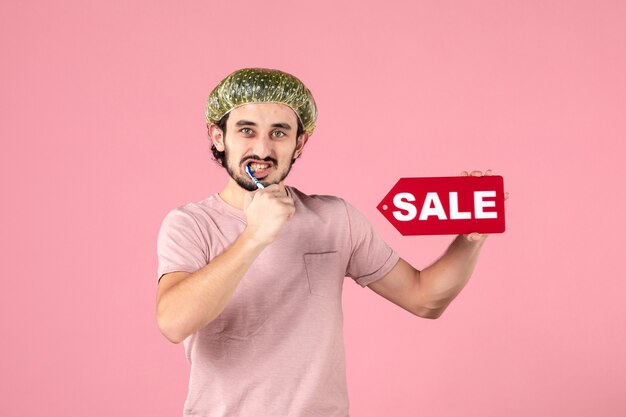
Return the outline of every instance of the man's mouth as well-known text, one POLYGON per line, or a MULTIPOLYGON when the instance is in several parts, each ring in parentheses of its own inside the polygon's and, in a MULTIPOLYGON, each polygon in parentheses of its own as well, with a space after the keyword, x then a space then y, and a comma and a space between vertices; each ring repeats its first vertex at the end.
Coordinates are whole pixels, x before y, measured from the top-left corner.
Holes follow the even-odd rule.
POLYGON ((273 165, 272 163, 256 161, 252 161, 245 164, 253 171, 253 175, 258 179, 263 178, 269 174, 271 169, 273 165))

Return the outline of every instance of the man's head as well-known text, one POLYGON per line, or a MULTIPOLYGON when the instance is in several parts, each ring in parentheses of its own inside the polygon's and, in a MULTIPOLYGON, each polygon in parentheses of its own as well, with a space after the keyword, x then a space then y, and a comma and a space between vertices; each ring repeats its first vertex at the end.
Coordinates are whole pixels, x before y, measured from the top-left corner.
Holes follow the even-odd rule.
POLYGON ((277 70, 257 69, 252 68, 236 71, 221 82, 211 93, 207 104, 206 119, 212 144, 213 155, 218 162, 227 169, 228 173, 242 188, 252 191, 256 188, 245 172, 245 166, 249 164, 255 172, 255 176, 266 186, 283 180, 289 172, 291 166, 300 155, 305 144, 315 127, 317 112, 314 100, 310 92, 297 78, 277 70))
MULTIPOLYGON (((226 168, 225 157, 225 151, 220 151, 216 148, 215 144, 212 144, 211 149, 215 161, 219 163, 222 167, 226 168)), ((226 136, 227 132, 227 124, 230 114, 230 112, 224 115, 215 125, 221 130, 223 136, 226 136)), ((297 121, 297 129, 296 136, 299 137, 304 133, 304 128, 299 118, 297 121)), ((292 164, 296 162, 296 159, 293 159, 292 164)), ((210 128, 211 124, 206 127, 210 128)), ((209 135, 211 138, 210 132, 209 128, 209 135)))

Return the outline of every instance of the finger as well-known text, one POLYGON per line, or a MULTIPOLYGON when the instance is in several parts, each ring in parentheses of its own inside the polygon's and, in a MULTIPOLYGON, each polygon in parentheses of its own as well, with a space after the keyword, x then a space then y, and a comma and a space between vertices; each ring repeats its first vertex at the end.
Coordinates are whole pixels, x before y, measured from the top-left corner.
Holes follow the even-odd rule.
POLYGON ((279 193, 284 195, 288 194, 286 193, 286 189, 283 183, 284 182, 281 182, 277 184, 273 184, 265 188, 275 193, 279 193))
POLYGON ((281 204, 283 204, 295 207, 295 204, 292 198, 288 196, 278 196, 274 198, 276 199, 275 200, 281 204))
POLYGON ((510 193, 506 192, 505 191, 504 200, 507 200, 509 198, 509 194, 510 193))
POLYGON ((467 176, 469 175, 467 171, 462 171, 460 174, 460 176, 467 176))
POLYGON ((489 170, 485 171, 484 175, 487 176, 488 176, 492 175, 492 171, 491 169, 487 169, 489 170))
POLYGON ((268 186, 267 186, 262 190, 264 194, 274 197, 276 196, 285 195, 286 193, 282 191, 281 190, 278 184, 272 184, 268 186))
POLYGON ((282 195, 284 194, 276 184, 272 184, 264 189, 263 190, 264 193, 270 195, 282 195))
POLYGON ((468 241, 473 242, 477 241, 484 237, 486 238, 488 235, 481 234, 479 233, 474 232, 466 235, 466 237, 468 241))
POLYGON ((287 218, 288 218, 292 217, 295 211, 295 204, 292 199, 291 200, 288 196, 286 199, 278 198, 277 197, 274 201, 275 205, 276 208, 280 208, 280 213, 287 214, 287 218))
POLYGON ((472 171, 470 175, 473 176, 482 176, 482 172, 480 171, 474 170, 476 171, 472 171))

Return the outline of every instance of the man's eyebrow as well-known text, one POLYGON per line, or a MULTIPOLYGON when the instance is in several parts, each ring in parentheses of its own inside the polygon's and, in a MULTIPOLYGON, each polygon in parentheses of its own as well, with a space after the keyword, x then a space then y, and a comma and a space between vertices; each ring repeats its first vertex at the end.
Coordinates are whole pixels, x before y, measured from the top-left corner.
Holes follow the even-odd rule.
POLYGON ((282 128, 286 130, 291 130, 291 126, 289 124, 285 123, 275 123, 271 125, 271 127, 275 127, 282 128))
POLYGON ((244 126, 248 125, 257 126, 255 122, 244 120, 240 120, 235 123, 236 126, 244 126))
MULTIPOLYGON (((235 126, 239 127, 240 126, 256 126, 258 125, 254 122, 246 120, 240 120, 235 123, 235 126)), ((272 127, 276 127, 281 128, 287 130, 292 130, 291 126, 287 123, 275 123, 270 126, 272 127)))

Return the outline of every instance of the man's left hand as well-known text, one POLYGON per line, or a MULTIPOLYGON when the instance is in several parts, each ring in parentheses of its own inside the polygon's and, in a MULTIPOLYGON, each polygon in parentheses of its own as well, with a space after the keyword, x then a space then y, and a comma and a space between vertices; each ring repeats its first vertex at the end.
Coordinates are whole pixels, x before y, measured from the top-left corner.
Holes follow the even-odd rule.
MULTIPOLYGON (((474 232, 469 234, 463 235, 468 241, 473 242, 483 241, 490 235, 486 234, 482 234, 474 232)), ((483 175, 482 171, 472 171, 468 173, 468 171, 463 171, 459 174, 462 176, 481 176, 485 175, 486 176, 492 175, 492 170, 488 169, 483 175)), ((505 202, 509 197, 509 193, 505 191, 504 197, 505 202)))

